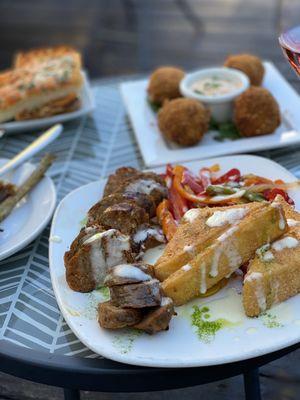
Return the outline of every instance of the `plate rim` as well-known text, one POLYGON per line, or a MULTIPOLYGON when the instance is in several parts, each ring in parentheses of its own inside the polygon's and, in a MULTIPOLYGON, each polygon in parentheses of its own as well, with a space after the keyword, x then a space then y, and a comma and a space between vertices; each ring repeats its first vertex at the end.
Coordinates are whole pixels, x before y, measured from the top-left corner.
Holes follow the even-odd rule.
MULTIPOLYGON (((57 293, 58 290, 56 285, 54 268, 52 268, 54 247, 55 243, 50 242, 49 247, 49 264, 51 281, 56 300, 62 314, 68 325, 77 338, 88 348, 97 354, 114 361, 132 365, 149 367, 170 368, 179 368, 202 367, 227 364, 229 363, 243 361, 268 354, 286 348, 299 342, 299 338, 295 338, 291 339, 287 342, 271 346, 266 350, 261 348, 247 353, 247 351, 241 352, 239 357, 227 355, 222 361, 218 362, 212 360, 203 364, 197 360, 192 359, 183 361, 179 358, 177 359, 173 358, 170 364, 166 358, 155 359, 148 357, 131 356, 130 352, 126 354, 122 354, 114 350, 110 349, 106 351, 104 346, 101 350, 101 354, 93 345, 93 343, 88 343, 81 337, 80 332, 77 327, 70 318, 66 310, 61 301, 61 297, 57 293)), ((57 219, 61 209, 66 201, 75 193, 86 188, 107 180, 107 178, 103 178, 81 186, 75 189, 69 193, 61 200, 56 209, 53 217, 50 232, 50 237, 53 235, 57 219)), ((255 160, 259 159, 282 170, 285 174, 289 175, 292 180, 296 178, 291 172, 281 165, 274 161, 264 157, 253 155, 237 154, 236 157, 248 158, 249 160, 255 160)), ((214 162, 218 159, 231 159, 230 156, 210 158, 214 162)), ((202 159, 188 162, 187 164, 206 161, 202 159)), ((152 171, 159 170, 163 167, 151 168, 152 171)))
MULTIPOLYGON (((43 179, 40 182, 44 181, 48 186, 51 197, 51 204, 49 208, 46 216, 36 227, 27 238, 7 250, 0 253, 0 261, 4 260, 16 253, 25 247, 35 239, 43 230, 49 222, 54 212, 56 206, 57 198, 57 194, 55 185, 53 181, 50 176, 44 175, 43 179)), ((37 165, 30 162, 26 162, 22 165, 28 164, 27 165, 35 166, 37 165)), ((5 158, 1 158, 1 160, 9 160, 5 158)))

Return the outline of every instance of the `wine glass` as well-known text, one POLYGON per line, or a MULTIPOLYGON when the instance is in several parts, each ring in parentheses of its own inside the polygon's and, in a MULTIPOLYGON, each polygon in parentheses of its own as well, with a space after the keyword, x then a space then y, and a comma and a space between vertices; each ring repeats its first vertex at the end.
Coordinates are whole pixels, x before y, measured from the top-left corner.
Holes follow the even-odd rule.
POLYGON ((285 56, 292 67, 299 76, 300 74, 300 25, 295 27, 291 28, 286 31, 280 35, 279 39, 279 43, 282 49, 285 56))

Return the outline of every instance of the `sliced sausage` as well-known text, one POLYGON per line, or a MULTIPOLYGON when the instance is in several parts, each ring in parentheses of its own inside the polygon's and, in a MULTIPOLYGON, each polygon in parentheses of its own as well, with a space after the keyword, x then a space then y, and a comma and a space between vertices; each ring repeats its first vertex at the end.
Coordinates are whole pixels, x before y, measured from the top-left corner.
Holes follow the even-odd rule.
POLYGON ((138 251, 144 251, 151 248, 155 247, 160 244, 167 242, 160 226, 156 225, 145 224, 140 226, 132 237, 132 239, 135 245, 137 245, 138 251))
POLYGON ((105 279, 104 284, 109 287, 117 285, 121 285, 141 282, 146 281, 153 279, 154 275, 154 271, 153 266, 148 264, 143 264, 136 263, 132 264, 123 264, 110 268, 105 279))
POLYGON ((121 232, 125 234, 131 234, 135 232, 140 224, 143 224, 149 222, 149 215, 145 210, 134 203, 132 204, 127 202, 123 203, 115 204, 106 209, 102 214, 99 219, 100 224, 107 228, 112 228, 117 229, 121 232))
POLYGON ((72 257, 65 257, 66 278, 69 285, 74 291, 86 292, 90 291, 103 284, 108 268, 112 267, 119 264, 134 262, 134 257, 131 248, 131 242, 129 236, 123 235, 117 230, 111 229, 106 231, 94 234, 84 241, 72 257))
POLYGON ((141 172, 131 167, 123 167, 116 170, 115 173, 110 175, 106 184, 104 191, 104 196, 107 196, 114 193, 118 191, 118 189, 120 186, 126 179, 131 178, 136 176, 141 172))
POLYGON ((116 193, 105 197, 100 201, 95 204, 88 212, 88 219, 87 224, 88 226, 96 224, 99 224, 100 217, 107 208, 116 204, 128 202, 129 204, 133 204, 138 206, 144 209, 148 213, 150 218, 155 216, 156 209, 155 204, 153 200, 150 196, 140 193, 116 193))
POLYGON ((83 242, 92 236, 97 233, 100 233, 105 231, 105 229, 99 225, 93 225, 91 226, 82 228, 77 236, 73 241, 70 247, 70 251, 65 252, 64 259, 65 263, 71 258, 72 258, 79 249, 83 242))
POLYGON ((140 283, 124 285, 114 286, 110 287, 110 294, 112 303, 117 306, 122 307, 136 308, 151 307, 159 305, 161 301, 161 297, 160 284, 158 280, 154 279, 140 283))
POLYGON ((151 310, 149 310, 140 322, 133 327, 144 331, 149 334, 154 334, 161 331, 167 330, 171 319, 174 314, 174 307, 173 302, 170 298, 164 297, 162 299, 161 305, 151 310))
POLYGON ((127 327, 132 326, 136 324, 141 321, 142 317, 142 312, 140 309, 120 308, 115 306, 109 301, 98 304, 98 320, 99 324, 102 328, 113 329, 118 329, 127 327))
POLYGON ((127 193, 142 193, 151 196, 156 205, 157 206, 163 199, 167 197, 167 189, 165 185, 158 176, 159 175, 155 175, 148 173, 150 174, 141 174, 138 176, 130 178, 124 181, 124 183, 119 187, 118 192, 127 193))

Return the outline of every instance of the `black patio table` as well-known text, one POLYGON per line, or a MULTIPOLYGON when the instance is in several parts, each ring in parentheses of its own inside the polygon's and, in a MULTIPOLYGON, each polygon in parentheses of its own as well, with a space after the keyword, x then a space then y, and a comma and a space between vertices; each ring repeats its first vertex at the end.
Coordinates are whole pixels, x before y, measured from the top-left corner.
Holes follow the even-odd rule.
MULTIPOLYGON (((299 344, 259 357, 245 361, 215 366, 181 369, 137 367, 114 362, 97 355, 85 347, 74 335, 64 320, 57 305, 51 284, 48 263, 48 248, 49 226, 35 241, 18 253, 0 263, 0 371, 33 381, 64 388, 65 399, 79 399, 79 389, 86 390, 108 392, 140 392, 173 389, 198 385, 242 374, 244 378, 246 399, 260 399, 258 368, 298 348, 299 344)), ((119 79, 97 81, 93 87, 96 103, 96 110, 93 116, 67 124, 62 137, 46 149, 57 156, 56 162, 50 171, 56 185, 59 201, 72 190, 82 185, 106 176, 120 166, 129 165, 143 168, 144 166, 125 112, 118 88, 119 79)), ((283 165, 299 178, 300 172, 299 162, 300 146, 261 153, 263 156, 271 158, 283 165)), ((4 137, 0 142, 1 157, 10 158, 36 137, 38 133, 26 133, 4 137)))

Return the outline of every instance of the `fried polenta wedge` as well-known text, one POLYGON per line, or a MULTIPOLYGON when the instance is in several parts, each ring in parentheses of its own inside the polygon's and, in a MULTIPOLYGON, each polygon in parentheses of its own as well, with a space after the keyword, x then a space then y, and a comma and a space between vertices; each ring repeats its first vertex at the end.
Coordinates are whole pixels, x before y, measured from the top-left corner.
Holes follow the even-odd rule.
POLYGON ((281 302, 295 295, 300 292, 300 214, 293 209, 281 196, 276 196, 275 203, 281 204, 287 219, 288 226, 288 230, 284 236, 271 244, 267 244, 257 250, 255 258, 250 262, 247 274, 245 277, 243 289, 243 303, 246 316, 253 317, 257 316, 262 312, 268 309, 273 305, 281 302))
POLYGON ((162 284, 162 288, 166 296, 171 297, 175 305, 181 305, 196 297, 201 293, 205 293, 210 288, 224 278, 232 273, 255 255, 255 251, 265 243, 276 240, 284 234, 287 230, 287 223, 280 205, 273 206, 265 203, 255 211, 246 215, 240 222, 234 224, 216 239, 213 244, 208 247, 197 255, 187 264, 182 267, 167 278, 162 284))
POLYGON ((192 209, 187 212, 181 222, 174 236, 167 245, 162 255, 157 261, 154 267, 156 277, 161 281, 163 281, 180 268, 191 260, 199 253, 209 246, 224 232, 230 227, 230 223, 235 216, 242 220, 248 213, 252 213, 256 210, 262 208, 262 203, 254 202, 253 203, 241 204, 233 206, 208 208, 210 207, 192 209), (217 212, 232 218, 224 219, 214 227, 206 223, 209 218, 216 213, 217 212))

